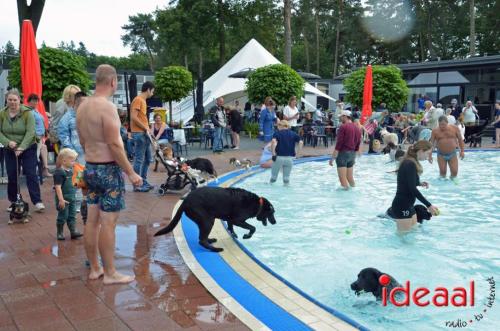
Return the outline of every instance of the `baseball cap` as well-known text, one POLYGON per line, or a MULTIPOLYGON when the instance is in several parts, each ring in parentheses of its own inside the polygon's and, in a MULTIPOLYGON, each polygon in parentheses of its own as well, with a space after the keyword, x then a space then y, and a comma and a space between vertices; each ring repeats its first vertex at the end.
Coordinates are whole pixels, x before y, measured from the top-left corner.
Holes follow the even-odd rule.
POLYGON ((347 110, 343 110, 340 114, 339 117, 342 116, 346 116, 350 117, 352 116, 351 111, 347 110))

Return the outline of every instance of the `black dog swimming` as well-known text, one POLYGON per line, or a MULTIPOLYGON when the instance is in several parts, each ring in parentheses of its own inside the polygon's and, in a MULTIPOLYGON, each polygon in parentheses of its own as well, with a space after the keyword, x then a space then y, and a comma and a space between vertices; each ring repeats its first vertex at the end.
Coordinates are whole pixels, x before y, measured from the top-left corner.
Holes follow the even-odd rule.
MULTIPOLYGON (((421 205, 415 205, 414 207, 416 212, 417 218, 417 222, 421 224, 422 224, 424 220, 430 220, 432 217, 432 215, 425 206, 421 205)), ((392 212, 392 208, 390 207, 386 212, 387 215, 392 218, 395 219, 392 212)))
POLYGON ((208 238, 216 218, 227 221, 229 232, 234 236, 233 226, 238 226, 249 230, 249 232, 243 236, 243 240, 251 237, 255 231, 255 227, 245 222, 250 218, 255 217, 266 226, 268 221, 272 224, 276 223, 274 216, 274 208, 270 202, 266 199, 248 191, 237 188, 203 187, 190 192, 184 199, 171 222, 167 226, 156 233, 155 236, 161 235, 171 232, 180 221, 183 212, 198 225, 199 231, 199 244, 204 247, 214 252, 219 252, 224 249, 212 246, 211 244, 217 241, 215 238, 208 238))
POLYGON ((8 223, 9 225, 14 223, 14 220, 19 220, 23 223, 28 223, 30 218, 29 210, 29 206, 28 203, 23 200, 20 194, 18 194, 17 199, 15 202, 11 203, 10 208, 11 209, 8 223))
POLYGON ((217 178, 217 173, 211 161, 205 158, 195 158, 193 159, 184 161, 187 165, 194 169, 201 170, 199 171, 207 173, 213 177, 217 178))
POLYGON ((375 268, 365 268, 360 271, 355 282, 352 283, 350 287, 354 291, 356 295, 360 295, 361 293, 368 292, 372 293, 379 301, 382 297, 382 286, 379 280, 380 276, 385 275, 389 276, 390 282, 387 286, 387 293, 390 293, 393 288, 401 286, 393 277, 387 274, 382 272, 375 268))

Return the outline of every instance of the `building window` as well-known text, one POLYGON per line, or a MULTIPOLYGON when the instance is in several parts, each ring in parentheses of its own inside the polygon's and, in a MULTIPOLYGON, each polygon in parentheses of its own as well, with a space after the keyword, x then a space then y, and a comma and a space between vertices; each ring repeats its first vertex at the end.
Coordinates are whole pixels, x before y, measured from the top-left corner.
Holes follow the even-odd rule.
POLYGON ((439 74, 438 83, 443 84, 450 84, 450 83, 454 84, 465 83, 469 83, 469 80, 463 76, 460 72, 456 71, 450 71, 446 72, 439 72, 439 74))
POLYGON ((410 87, 410 91, 408 96, 408 100, 406 108, 406 111, 411 112, 418 112, 418 104, 417 100, 422 96, 426 99, 431 100, 435 105, 437 97, 437 87, 430 86, 428 87, 410 87))
POLYGON ((479 69, 471 70, 459 70, 459 73, 469 81, 469 82, 474 83, 479 81, 479 77, 478 79, 479 73, 479 69))
POLYGON ((450 104, 451 104, 451 100, 454 99, 460 100, 460 87, 458 86, 446 86, 444 87, 440 87, 439 90, 439 103, 440 103, 445 107, 450 104))
POLYGON ((494 102, 495 101, 490 99, 490 88, 486 85, 473 85, 471 86, 466 86, 465 88, 465 92, 464 96, 466 101, 468 100, 473 101, 474 104, 489 104, 494 102))
POLYGON ((500 67, 498 68, 493 68, 483 69, 481 72, 480 81, 483 82, 500 82, 500 67))
POLYGON ((408 85, 417 85, 432 84, 436 84, 437 80, 437 74, 436 72, 432 72, 430 73, 421 73, 419 74, 408 82, 408 85))

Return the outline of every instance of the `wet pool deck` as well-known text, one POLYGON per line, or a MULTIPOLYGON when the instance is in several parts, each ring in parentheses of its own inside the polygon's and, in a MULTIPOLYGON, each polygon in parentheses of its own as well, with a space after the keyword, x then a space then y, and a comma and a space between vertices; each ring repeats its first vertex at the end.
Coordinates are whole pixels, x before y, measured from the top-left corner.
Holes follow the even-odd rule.
MULTIPOLYGON (((27 224, 6 225, 8 215, 4 210, 9 206, 5 198, 0 201, 0 209, 4 215, 0 220, 0 331, 15 330, 196 330, 249 330, 246 326, 211 295, 188 268, 180 255, 172 234, 156 238, 152 237, 158 227, 168 224, 172 210, 179 197, 175 195, 159 196, 153 193, 133 193, 128 185, 126 198, 127 208, 121 215, 117 232, 116 264, 119 271, 128 274, 135 273, 136 279, 132 284, 104 286, 102 280, 92 281, 87 280, 88 270, 85 265, 85 254, 82 240, 69 240, 69 234, 65 228, 67 241, 56 241, 55 236, 55 210, 53 201, 52 180, 47 180, 41 189, 47 209, 42 215, 34 213, 32 221, 27 224)), ((260 155, 258 150, 229 151, 221 155, 207 155, 213 162, 218 172, 222 173, 235 169, 228 164, 229 157, 246 158, 257 161, 260 155)), ((305 148, 302 154, 311 156, 331 153, 331 148, 305 148)), ((162 172, 149 172, 152 184, 160 184, 166 176, 162 172)), ((80 219, 77 227, 82 228, 80 219)), ((2 184, 1 191, 7 188, 2 184)))

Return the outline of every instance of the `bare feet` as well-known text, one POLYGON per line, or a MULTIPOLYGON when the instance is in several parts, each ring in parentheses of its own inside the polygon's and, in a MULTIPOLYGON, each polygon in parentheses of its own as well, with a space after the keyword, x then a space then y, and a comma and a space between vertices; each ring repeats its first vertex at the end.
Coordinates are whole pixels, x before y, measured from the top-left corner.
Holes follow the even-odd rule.
POLYGON ((92 280, 96 280, 102 276, 104 275, 104 273, 103 268, 100 268, 96 271, 91 271, 89 275, 89 279, 92 280))
POLYGON ((122 284, 129 283, 133 281, 134 281, 135 277, 133 276, 124 275, 117 272, 115 272, 112 276, 108 276, 104 275, 103 282, 103 283, 107 285, 110 284, 122 284))

